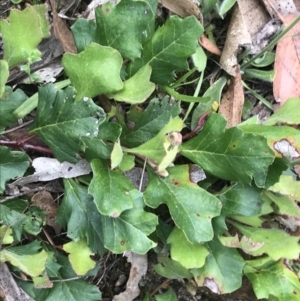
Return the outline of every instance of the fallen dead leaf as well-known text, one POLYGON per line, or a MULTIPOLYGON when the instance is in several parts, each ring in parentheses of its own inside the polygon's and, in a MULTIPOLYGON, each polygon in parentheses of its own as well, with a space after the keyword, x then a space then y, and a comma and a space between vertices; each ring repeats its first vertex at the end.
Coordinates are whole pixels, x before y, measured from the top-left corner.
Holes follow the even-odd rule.
POLYGON ((57 213, 58 205, 53 199, 51 194, 44 190, 35 194, 31 199, 31 204, 38 207, 47 213, 45 220, 46 220, 47 225, 51 226, 55 231, 56 234, 59 234, 61 232, 61 228, 59 226, 56 222, 57 213))
POLYGON ((241 121, 242 113, 244 102, 244 92, 239 68, 237 65, 235 72, 236 73, 235 77, 232 77, 229 86, 228 90, 222 98, 219 109, 219 113, 222 114, 227 121, 227 128, 229 128, 238 125, 241 121))
MULTIPOLYGON (((299 35, 300 31, 300 23, 298 22, 284 37, 280 39, 277 45, 274 69, 275 71, 275 76, 273 84, 273 92, 275 100, 282 106, 287 99, 294 97, 300 97, 300 39, 299 35)), ((282 5, 282 1, 278 0, 264 0, 265 4, 271 8, 280 20, 284 23, 285 27, 289 26, 300 14, 297 9, 293 1, 289 0, 282 5)))
POLYGON ((265 9, 259 0, 238 0, 238 4, 236 4, 234 9, 228 30, 225 44, 220 61, 221 67, 228 73, 233 76, 235 76, 235 66, 238 64, 237 59, 237 55, 239 51, 239 46, 252 46, 252 42, 256 35, 267 22, 269 21, 270 17, 269 18, 265 9))
POLYGON ((210 52, 219 56, 221 56, 222 53, 220 49, 211 41, 203 34, 199 39, 199 44, 204 48, 210 52))
POLYGON ((140 290, 138 285, 141 279, 146 273, 148 268, 148 264, 147 255, 142 255, 134 253, 130 251, 126 251, 124 255, 127 257, 129 262, 131 262, 131 268, 129 278, 127 282, 126 289, 125 291, 118 295, 114 296, 113 301, 131 301, 135 299, 140 294, 140 290))
POLYGON ((192 15, 194 15, 197 19, 201 20, 201 13, 198 6, 190 0, 159 0, 159 4, 160 2, 164 7, 184 18, 185 17, 192 15))
POLYGON ((238 5, 236 4, 234 8, 232 16, 228 30, 226 40, 220 61, 221 66, 229 75, 236 76, 236 67, 238 64, 237 59, 237 55, 240 45, 251 45, 251 37, 247 29, 245 24, 240 10, 238 5))
POLYGON ((70 53, 77 53, 77 49, 74 40, 74 38, 71 32, 65 23, 58 15, 56 11, 56 4, 55 0, 50 0, 52 11, 53 17, 53 21, 54 33, 56 38, 59 39, 63 46, 64 51, 70 53))

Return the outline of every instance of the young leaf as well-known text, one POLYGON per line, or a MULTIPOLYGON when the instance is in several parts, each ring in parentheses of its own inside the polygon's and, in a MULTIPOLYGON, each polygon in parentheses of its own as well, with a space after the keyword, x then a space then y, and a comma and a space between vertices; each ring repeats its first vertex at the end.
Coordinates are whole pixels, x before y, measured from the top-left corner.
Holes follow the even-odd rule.
POLYGON ((116 100, 116 101, 120 101, 131 104, 136 104, 144 102, 151 95, 155 88, 155 83, 150 82, 151 68, 148 64, 139 69, 131 78, 124 82, 124 88, 120 91, 115 93, 107 94, 108 98, 112 98, 116 100))
POLYGON ((181 142, 180 135, 179 143, 172 141, 176 134, 181 135, 179 132, 183 129, 183 121, 179 117, 175 117, 169 121, 169 122, 155 137, 141 145, 137 147, 129 149, 126 149, 126 152, 143 156, 154 161, 158 166, 156 170, 159 171, 165 170, 174 159, 178 151, 178 148, 181 142))
POLYGON ((67 236, 75 241, 82 239, 86 239, 88 245, 92 252, 96 252, 102 255, 104 252, 103 232, 99 230, 102 226, 100 213, 97 209, 92 196, 88 192, 88 188, 78 184, 70 178, 69 180, 64 180, 64 184, 65 192, 62 204, 59 207, 58 211, 57 222, 62 226, 67 226, 67 236))
POLYGON ((174 81, 175 77, 174 71, 181 71, 189 69, 186 59, 197 51, 198 39, 202 33, 203 29, 198 20, 193 16, 182 19, 177 16, 173 16, 168 19, 164 25, 155 32, 151 39, 144 46, 141 58, 136 59, 129 67, 128 72, 131 76, 137 72, 143 65, 150 64, 152 71, 151 81, 158 84, 165 85, 170 85, 174 81))
POLYGON ((110 158, 111 160, 111 169, 115 169, 118 165, 119 166, 123 158, 123 153, 121 145, 119 140, 116 142, 115 142, 112 150, 110 158))
POLYGON ((80 136, 91 138, 98 135, 98 127, 105 119, 105 114, 101 107, 96 106, 91 99, 80 102, 74 102, 74 89, 69 87, 64 90, 55 91, 53 84, 49 84, 39 89, 39 101, 36 118, 33 126, 31 132, 40 136, 43 141, 50 147, 59 161, 67 161, 71 163, 76 163, 80 157, 78 153, 81 148, 80 136))
POLYGON ((180 112, 180 108, 179 103, 173 103, 169 101, 168 97, 166 97, 159 101, 157 98, 151 100, 147 107, 144 111, 137 106, 133 106, 130 110, 127 115, 128 124, 131 126, 124 127, 122 133, 121 137, 122 145, 129 147, 136 147, 149 140, 158 134, 161 129, 168 123, 171 117, 177 116, 180 112))
POLYGON ((5 225, 4 225, 0 227, 0 240, 3 245, 8 244, 12 244, 14 240, 13 236, 12 235, 13 232, 11 228, 10 228, 5 225))
POLYGON ((244 134, 239 128, 235 127, 229 129, 225 131, 226 120, 220 115, 212 113, 201 132, 195 137, 183 144, 180 153, 195 163, 200 165, 204 170, 220 178, 233 181, 239 181, 243 184, 250 184, 254 174, 264 172, 265 173, 274 160, 274 154, 267 144, 266 138, 249 134, 244 134))
POLYGON ((270 229, 256 228, 250 227, 233 222, 232 223, 244 236, 241 240, 241 246, 244 251, 245 252, 253 256, 259 256, 263 254, 267 254, 275 261, 281 258, 294 259, 298 258, 300 250, 300 247, 298 243, 298 237, 294 237, 283 231, 278 229, 270 229), (253 244, 259 244, 258 247, 253 249, 253 244))
POLYGON ((255 294, 258 299, 268 299, 275 296, 277 301, 298 301, 300 294, 300 288, 299 279, 295 273, 289 269, 287 265, 284 263, 284 259, 267 266, 257 269, 245 268, 245 273, 252 283, 255 294))
POLYGON ((8 63, 9 67, 11 68, 21 63, 26 61, 32 53, 36 53, 40 56, 41 55, 37 48, 38 44, 42 41, 42 38, 46 37, 43 31, 43 24, 48 21, 45 18, 46 5, 43 5, 44 14, 40 14, 33 6, 30 6, 21 11, 14 9, 11 10, 9 19, 10 23, 6 20, 0 20, 0 30, 2 33, 4 45, 4 58, 8 63))
POLYGON ((205 244, 210 253, 207 257, 204 267, 196 269, 194 269, 191 271, 198 286, 205 286, 215 293, 219 294, 223 294, 232 292, 239 288, 242 283, 242 279, 244 263, 243 259, 235 249, 231 249, 223 246, 216 238, 212 241, 205 244))
POLYGON ((172 217, 177 227, 183 231, 187 238, 192 243, 197 243, 211 240, 213 236, 213 229, 211 223, 212 218, 219 215, 221 210, 221 202, 214 196, 190 181, 189 176, 189 169, 188 164, 174 167, 168 169, 169 177, 165 178, 159 177, 153 173, 149 173, 150 181, 144 194, 145 202, 150 207, 155 208, 164 203, 168 205, 172 217))
POLYGON ((87 46, 85 50, 78 54, 64 54, 62 61, 65 70, 77 92, 76 101, 83 99, 85 97, 94 97, 101 94, 111 93, 119 91, 124 87, 120 77, 120 73, 122 64, 123 63, 122 58, 118 51, 110 47, 100 45, 92 43, 87 46))
MULTIPOLYGON (((13 114, 14 110, 18 108, 27 98, 26 94, 21 90, 17 88, 14 92, 11 87, 6 87, 5 93, 2 100, 0 100, 0 117, 1 115, 0 124, 0 134, 4 129, 6 127, 12 125, 17 122, 18 118, 14 115, 13 114)), ((1 70, 0 72, 0 77, 1 75, 1 70)))
POLYGON ((12 178, 23 176, 25 172, 29 166, 29 159, 26 153, 18 151, 10 151, 10 149, 6 147, 2 146, 0 146, 0 176, 1 174, 0 181, 0 193, 4 191, 5 189, 5 183, 9 180, 14 179, 12 178))
POLYGON ((88 191, 94 197, 94 201, 98 209, 101 214, 110 216, 115 218, 119 216, 123 211, 129 209, 133 207, 133 201, 131 196, 129 192, 134 189, 133 185, 123 174, 116 170, 111 170, 104 160, 96 159, 91 162, 91 166, 93 171, 93 178, 90 184, 88 191))
POLYGON ((96 266, 96 262, 91 259, 90 256, 95 254, 90 251, 90 250, 85 239, 82 239, 76 242, 72 241, 68 243, 63 245, 63 250, 69 253, 69 260, 73 268, 77 275, 85 275, 88 271, 92 269, 96 266))
POLYGON ((201 244, 191 244, 187 239, 183 231, 175 227, 168 238, 167 242, 171 245, 171 258, 176 261, 177 261, 183 266, 188 269, 195 268, 200 268, 205 264, 205 260, 209 252, 205 246, 201 244))
POLYGON ((167 292, 163 294, 159 295, 155 297, 156 299, 156 301, 176 301, 178 300, 175 292, 172 288, 169 288, 167 292))
POLYGON ((155 20, 157 5, 157 0, 123 0, 116 5, 110 2, 109 2, 96 9, 96 21, 97 25, 96 34, 97 41, 102 45, 106 46, 110 46, 116 49, 121 53, 123 58, 133 60, 141 56, 142 46, 152 35, 154 31, 155 20))
POLYGON ((40 244, 35 241, 25 246, 19 247, 9 247, 0 251, 0 260, 5 262, 6 261, 10 262, 13 265, 17 267, 22 271, 28 275, 34 277, 39 276, 43 271, 45 269, 45 265, 48 255, 44 250, 38 253, 38 249, 40 249, 40 244))

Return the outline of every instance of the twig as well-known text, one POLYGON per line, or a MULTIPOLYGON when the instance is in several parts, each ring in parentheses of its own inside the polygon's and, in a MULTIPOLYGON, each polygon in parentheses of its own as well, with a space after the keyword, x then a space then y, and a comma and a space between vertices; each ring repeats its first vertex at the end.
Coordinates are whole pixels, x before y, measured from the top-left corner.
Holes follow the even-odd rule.
POLYGON ((14 131, 24 127, 34 122, 34 120, 30 120, 30 121, 25 122, 20 125, 5 131, 1 133, 0 134, 0 135, 4 135, 8 133, 10 133, 14 131))

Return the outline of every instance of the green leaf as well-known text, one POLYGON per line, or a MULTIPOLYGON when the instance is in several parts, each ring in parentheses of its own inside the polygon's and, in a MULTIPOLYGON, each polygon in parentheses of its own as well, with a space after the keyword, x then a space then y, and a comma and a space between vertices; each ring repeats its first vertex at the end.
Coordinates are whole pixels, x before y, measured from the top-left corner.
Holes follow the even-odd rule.
POLYGON ((77 275, 85 275, 88 271, 92 269, 96 266, 96 262, 89 257, 95 254, 90 251, 90 250, 85 239, 82 239, 76 242, 72 241, 68 243, 63 245, 63 250, 70 254, 69 257, 70 262, 72 266, 77 275))
POLYGON ((166 97, 161 100, 155 98, 151 100, 147 107, 144 111, 137 106, 133 106, 130 110, 127 115, 128 126, 123 128, 121 137, 122 145, 129 147, 135 147, 149 140, 159 133, 159 132, 169 121, 171 117, 177 116, 180 112, 180 108, 179 103, 173 103, 169 101, 168 97, 166 97))
POLYGON ((18 151, 10 151, 10 149, 6 147, 2 146, 0 146, 0 176, 1 174, 0 181, 0 193, 4 191, 5 189, 5 183, 9 180, 16 178, 14 177, 22 177, 29 166, 29 158, 26 154, 26 153, 18 151))
POLYGON ((233 6, 236 2, 236 0, 224 0, 220 3, 222 4, 217 4, 218 12, 222 18, 223 18, 223 17, 233 6))
POLYGON ((270 65, 274 63, 275 59, 275 53, 270 51, 266 51, 262 56, 258 58, 250 64, 253 66, 256 67, 265 67, 270 65))
POLYGON ((79 18, 71 27, 71 28, 74 38, 78 52, 79 53, 85 50, 87 46, 91 43, 96 41, 96 25, 94 21, 92 20, 87 20, 83 18, 79 18))
POLYGON ((258 79, 269 82, 273 82, 275 76, 275 72, 274 70, 268 71, 255 69, 247 68, 244 72, 243 77, 244 81, 246 79, 258 79))
POLYGON ((169 207, 170 213, 177 227, 183 231, 187 238, 192 243, 197 243, 211 240, 213 236, 213 229, 211 223, 212 218, 219 215, 221 210, 221 202, 214 196, 190 181, 189 176, 189 169, 188 164, 174 167, 168 169, 169 177, 165 178, 159 177, 151 172, 149 173, 150 181, 144 195, 146 205, 156 209, 160 204, 165 203, 169 207))
POLYGON ((253 187, 243 187, 240 183, 232 187, 219 197, 223 204, 222 211, 222 215, 238 215, 249 216, 258 215, 261 211, 262 204, 262 200, 260 194, 263 190, 253 187))
POLYGON ((168 238, 168 243, 171 244, 171 258, 176 261, 177 261, 183 266, 188 269, 195 268, 200 268, 205 264, 205 260, 209 252, 205 246, 200 244, 191 244, 187 239, 183 232, 179 228, 175 227, 168 238))
POLYGON ((8 63, 4 60, 0 60, 0 101, 2 97, 3 99, 3 95, 5 91, 5 85, 7 80, 9 76, 9 72, 8 63))
POLYGON ((195 66, 199 72, 201 72, 205 70, 207 62, 207 57, 203 49, 199 44, 197 47, 197 48, 196 52, 192 55, 192 59, 195 66))
POLYGON ((205 286, 215 293, 220 294, 230 293, 234 291, 240 287, 242 283, 242 279, 244 263, 243 259, 235 249, 231 249, 223 246, 216 238, 212 241, 205 244, 210 253, 207 257, 204 267, 196 269, 194 269, 191 271, 198 286, 205 286))
POLYGON ((16 202, 15 200, 9 200, 2 204, 0 204, 0 218, 4 225, 10 226, 13 229, 14 233, 14 238, 18 241, 20 241, 23 230, 24 224, 29 221, 28 220, 28 216, 27 216, 21 212, 26 209, 25 208, 28 204, 26 201, 18 200, 18 205, 24 205, 22 209, 24 209, 22 210, 16 210, 14 206, 16 202))
POLYGON ((133 207, 133 201, 129 191, 133 190, 134 188, 133 184, 120 172, 116 170, 110 170, 108 165, 106 162, 99 159, 96 159, 91 162, 91 166, 93 171, 93 178, 90 184, 88 191, 94 198, 94 201, 98 209, 101 214, 111 216, 115 218, 119 216, 124 210, 129 209, 133 207))
POLYGON ((40 43, 45 36, 44 27, 45 22, 49 26, 47 21, 45 12, 47 7, 43 5, 44 14, 39 13, 33 6, 29 6, 22 11, 14 9, 10 11, 9 23, 7 20, 0 20, 0 30, 2 33, 4 45, 4 60, 6 60, 10 68, 11 68, 27 60, 32 53, 37 53, 40 57, 41 53, 37 49, 38 44, 40 43))
POLYGON ((181 154, 200 166, 206 171, 220 178, 233 181, 239 181, 243 184, 250 184, 254 174, 266 172, 268 168, 274 160, 274 154, 267 144, 266 139, 262 137, 251 134, 244 134, 239 128, 235 127, 225 130, 226 121, 222 116, 215 113, 212 113, 201 131, 198 135, 182 145, 181 154))
POLYGON ((210 97, 211 99, 210 101, 203 103, 199 103, 193 112, 191 126, 192 130, 193 128, 194 130, 197 125, 198 121, 203 114, 209 111, 214 111, 217 109, 212 107, 217 107, 219 106, 222 94, 222 91, 225 85, 227 80, 226 77, 221 77, 208 88, 204 94, 203 97, 210 97))
POLYGON ((124 171, 128 171, 132 169, 133 167, 134 169, 135 163, 135 156, 130 155, 126 154, 124 154, 121 162, 119 166, 120 170, 124 172, 124 171))
POLYGON ((141 103, 147 100, 150 95, 151 95, 155 88, 155 84, 150 82, 151 71, 152 71, 151 67, 147 64, 137 71, 134 75, 124 82, 124 88, 120 91, 115 93, 107 94, 108 98, 113 98, 114 100, 123 102, 131 104, 136 104, 141 103))
POLYGON ((78 54, 64 54, 62 61, 65 70, 77 92, 76 101, 83 99, 86 97, 94 97, 101 94, 111 93, 119 91, 124 87, 120 77, 120 73, 122 64, 123 63, 122 58, 118 51, 110 47, 100 45, 92 43, 87 46, 85 50, 78 54))
POLYGON ((299 257, 300 247, 298 243, 299 238, 291 236, 287 233, 281 230, 277 229, 270 229, 256 228, 250 227, 233 222, 231 222, 244 236, 241 240, 241 247, 243 251, 253 256, 259 256, 263 254, 268 254, 274 261, 278 260, 283 257, 289 259, 294 259, 299 257), (255 248, 253 247, 255 244, 255 248))
POLYGON ((299 105, 300 99, 298 98, 290 98, 270 117, 269 117, 267 121, 264 122, 264 125, 274 125, 278 123, 281 123, 295 125, 300 124, 300 118, 298 113, 297 115, 297 109, 299 105))
POLYGON ((118 165, 119 166, 123 158, 123 151, 119 140, 116 142, 115 142, 112 150, 110 160, 111 158, 111 169, 115 169, 118 165))
POLYGON ((183 121, 178 117, 176 117, 171 119, 165 127, 153 138, 141 145, 137 147, 129 149, 125 149, 127 153, 137 154, 146 157, 154 162, 157 166, 156 171, 163 171, 172 163, 176 156, 180 143, 174 142, 174 137, 180 136, 179 140, 181 141, 181 134, 179 133, 183 127, 183 121))
POLYGON ((193 277, 189 270, 183 267, 179 262, 175 261, 172 260, 166 257, 160 257, 159 260, 160 264, 154 265, 154 270, 160 275, 167 278, 172 279, 181 279, 185 278, 189 279, 193 277))
MULTIPOLYGON (((0 117, 1 115, 0 124, 0 134, 5 128, 6 127, 12 125, 16 123, 18 119, 15 115, 13 115, 14 110, 18 108, 27 98, 26 94, 21 90, 17 88, 14 92, 11 87, 6 87, 5 92, 5 93, 2 100, 0 100, 0 117)), ((0 72, 0 77, 1 75, 1 70, 0 72)))
POLYGON ((105 216, 102 217, 102 224, 104 236, 105 247, 115 253, 120 254, 127 250, 140 254, 144 254, 157 245, 147 237, 147 236, 154 232, 157 224, 158 224, 158 219, 156 215, 144 211, 144 204, 142 195, 139 191, 135 190, 130 192, 135 205, 132 209, 124 211, 118 218, 113 218, 105 216))
POLYGON ((33 277, 37 277, 42 273, 45 268, 45 264, 48 256, 46 252, 43 249, 41 252, 37 253, 35 249, 32 249, 33 252, 29 254, 22 254, 24 246, 18 248, 14 247, 3 249, 0 253, 0 260, 5 262, 6 261, 17 267, 22 271, 28 275, 33 277))
POLYGON ((83 143, 85 147, 85 156, 90 162, 93 159, 110 159, 111 153, 113 148, 110 142, 116 142, 119 138, 122 132, 122 128, 119 124, 112 122, 108 122, 108 118, 104 123, 100 124, 99 128, 99 132, 97 136, 93 138, 83 137, 79 138, 83 143))
POLYGON ((72 179, 64 180, 64 184, 65 192, 63 200, 58 210, 57 221, 63 227, 67 226, 67 236, 75 241, 82 239, 86 239, 88 245, 93 252, 96 252, 102 255, 104 252, 104 240, 102 231, 98 230, 102 227, 100 214, 97 209, 92 196, 88 192, 88 188, 78 184, 72 179))
POLYGON ((43 141, 51 148, 56 158, 61 161, 67 161, 72 163, 76 163, 80 157, 78 153, 81 149, 80 136, 91 138, 98 135, 98 127, 105 119, 105 114, 102 108, 99 107, 90 99, 80 102, 74 102, 74 89, 69 87, 64 90, 60 90, 56 92, 53 84, 49 84, 39 89, 39 101, 36 118, 33 126, 31 132, 40 136, 43 141))
POLYGON ((298 301, 300 294, 300 287, 299 280, 296 274, 288 268, 283 259, 268 266, 257 269, 246 269, 245 273, 252 283, 255 294, 258 299, 267 299, 275 296, 277 301, 298 301))
POLYGON ((141 58, 136 59, 129 67, 129 73, 131 76, 137 72, 143 65, 150 64, 152 71, 151 81, 155 83, 167 86, 171 84, 174 81, 175 77, 174 71, 181 71, 189 69, 186 59, 197 51, 198 39, 203 32, 203 28, 195 17, 192 16, 182 19, 177 16, 171 16, 162 27, 157 30, 149 41, 144 46, 141 58))
POLYGON ((300 201, 300 183, 299 181, 295 181, 292 176, 282 175, 280 178, 279 182, 269 188, 269 190, 285 195, 289 197, 298 201, 300 201))
POLYGON ((133 60, 141 56, 142 46, 152 35, 154 31, 155 20, 157 5, 157 0, 122 0, 116 5, 110 2, 109 2, 95 9, 97 28, 96 33, 99 44, 106 46, 110 46, 116 49, 121 53, 123 58, 133 60))
POLYGON ((169 288, 167 292, 163 294, 159 295, 155 297, 157 301, 176 301, 178 300, 175 292, 172 288, 169 288))

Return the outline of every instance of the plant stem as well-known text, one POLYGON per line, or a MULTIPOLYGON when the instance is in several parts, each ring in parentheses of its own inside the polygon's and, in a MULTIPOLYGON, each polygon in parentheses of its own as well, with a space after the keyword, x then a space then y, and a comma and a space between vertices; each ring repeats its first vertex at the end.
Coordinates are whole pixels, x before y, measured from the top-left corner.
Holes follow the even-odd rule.
MULTIPOLYGON (((201 73, 196 89, 194 93, 194 97, 197 97, 199 95, 200 89, 202 85, 203 80, 204 72, 201 72, 201 73)), ((183 121, 185 121, 190 113, 195 103, 196 102, 191 102, 193 103, 190 103, 187 111, 184 117, 183 121)))

